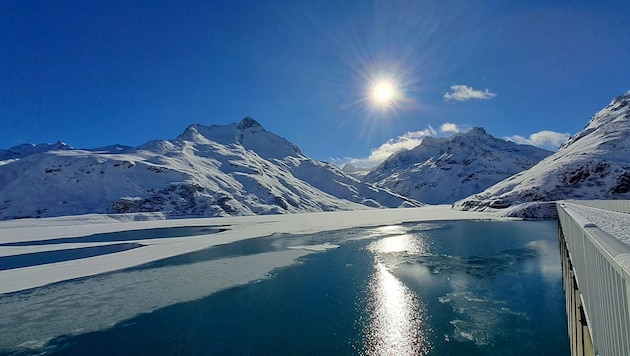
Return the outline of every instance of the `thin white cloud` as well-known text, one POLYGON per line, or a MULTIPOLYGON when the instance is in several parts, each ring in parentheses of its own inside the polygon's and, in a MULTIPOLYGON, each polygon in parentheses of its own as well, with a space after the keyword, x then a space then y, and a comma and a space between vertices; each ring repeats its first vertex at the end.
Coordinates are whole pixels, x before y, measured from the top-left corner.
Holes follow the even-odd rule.
POLYGON ((391 155, 405 149, 411 149, 419 145, 424 137, 429 136, 436 136, 438 132, 433 127, 429 126, 426 129, 418 131, 407 132, 403 135, 390 139, 378 147, 379 148, 372 149, 370 155, 364 158, 353 158, 349 157, 341 158, 332 158, 331 161, 338 166, 342 166, 348 163, 352 164, 357 167, 364 168, 369 168, 377 166, 391 155))
POLYGON ((555 150, 571 136, 567 133, 561 133, 547 130, 543 130, 536 133, 532 134, 527 138, 519 135, 514 135, 509 137, 505 137, 506 140, 512 141, 516 143, 533 145, 542 148, 548 149, 555 150))
POLYGON ((514 142, 518 144, 530 144, 531 146, 531 143, 529 139, 519 135, 512 135, 514 136, 504 137, 505 141, 506 140, 514 142))
POLYGON ((369 161, 380 163, 386 159, 391 155, 405 149, 411 149, 419 145, 424 137, 437 135, 437 132, 429 125, 425 130, 410 132, 396 138, 391 139, 377 148, 373 149, 369 157, 368 156, 369 161))
MULTIPOLYGON (((340 167, 348 163, 360 168, 373 168, 381 163, 393 154, 405 149, 411 149, 419 145, 424 137, 431 136, 441 136, 431 125, 424 130, 408 132, 403 135, 390 139, 376 148, 372 149, 369 156, 361 158, 348 157, 340 158, 331 158, 330 161, 340 167)), ((561 133, 547 130, 543 130, 526 137, 515 135, 503 138, 520 144, 527 144, 550 150, 555 150, 571 136, 567 133, 561 133)), ((462 132, 463 128, 454 123, 446 122, 440 126, 439 133, 445 134, 462 132)))
POLYGON ((446 133, 450 132, 457 133, 461 132, 461 130, 458 126, 457 124, 446 122, 440 126, 440 132, 446 133))
POLYGON ((442 96, 446 102, 451 101, 484 100, 488 100, 493 98, 498 94, 490 92, 488 89, 482 90, 478 90, 466 85, 455 85, 451 86, 452 93, 446 93, 442 96))

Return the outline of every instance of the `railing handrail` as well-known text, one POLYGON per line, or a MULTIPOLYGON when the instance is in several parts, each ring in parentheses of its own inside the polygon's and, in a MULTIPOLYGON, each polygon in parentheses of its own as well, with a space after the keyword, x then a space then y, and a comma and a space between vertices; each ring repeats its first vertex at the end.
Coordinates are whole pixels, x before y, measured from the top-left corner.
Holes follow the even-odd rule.
POLYGON ((625 213, 630 213, 630 200, 564 200, 557 203, 563 203, 576 204, 591 207, 603 209, 613 211, 625 213))
POLYGON ((616 201, 567 201, 557 203, 560 222, 574 270, 580 293, 584 301, 584 309, 591 333, 596 354, 607 355, 630 355, 630 272, 617 258, 630 254, 630 247, 594 224, 586 217, 575 211, 579 205, 594 208, 620 212, 626 203, 630 208, 630 201, 620 204, 616 201), (607 203, 611 203, 609 210, 607 203))

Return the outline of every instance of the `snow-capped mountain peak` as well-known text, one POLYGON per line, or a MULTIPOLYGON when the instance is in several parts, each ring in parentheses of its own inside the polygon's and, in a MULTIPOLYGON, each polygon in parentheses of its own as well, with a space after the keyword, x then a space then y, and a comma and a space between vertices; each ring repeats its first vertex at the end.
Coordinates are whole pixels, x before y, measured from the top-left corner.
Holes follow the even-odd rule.
POLYGON ((0 149, 0 161, 25 157, 33 154, 42 153, 50 151, 65 150, 72 150, 73 148, 69 145, 59 140, 56 144, 47 144, 47 143, 35 145, 36 144, 23 144, 12 147, 6 150, 0 149))
POLYGON ((464 133, 460 134, 461 135, 471 137, 478 137, 489 136, 484 128, 480 127, 473 127, 464 133))
MULTIPOLYGON (((630 126, 630 90, 624 94, 612 100, 610 104, 592 117, 582 131, 571 137, 560 147, 559 151, 569 150, 576 154, 583 152, 592 154, 594 150, 607 151, 611 154, 620 153, 617 148, 628 140, 628 129, 630 126), (591 138, 588 140, 581 140, 587 136, 591 138)), ((621 154, 624 154, 622 150, 621 154)))
POLYGON ((347 176, 336 167, 304 156, 297 147, 285 139, 266 130, 249 116, 238 124, 219 126, 191 125, 175 140, 155 140, 134 148, 114 146, 90 150, 46 150, 42 153, 6 160, 0 164, 0 220, 27 217, 39 217, 96 213, 156 213, 162 216, 209 216, 242 215, 366 209, 372 207, 418 206, 422 204, 347 176))
POLYGON ((254 151, 263 158, 274 158, 281 159, 288 156, 292 156, 299 157, 303 156, 298 147, 286 140, 286 139, 264 129, 257 121, 250 117, 246 117, 238 124, 205 126, 198 124, 190 125, 177 139, 178 142, 189 141, 200 143, 206 141, 210 141, 224 145, 240 145, 245 149, 254 151))
POLYGON ((630 90, 614 100, 591 118, 583 130, 566 141, 557 152, 543 160, 528 170, 504 180, 480 193, 468 197, 456 203, 457 207, 466 210, 484 210, 498 206, 505 208, 504 215, 528 217, 543 217, 552 216, 555 212, 554 201, 564 199, 630 199, 630 90))
POLYGON ((529 168, 551 153, 551 152, 527 145, 521 145, 493 137, 480 127, 474 127, 466 132, 457 134, 449 138, 425 137, 421 144, 410 150, 402 151, 390 157, 366 176, 364 180, 389 189, 397 193, 426 203, 435 204, 451 203, 466 196, 482 190, 513 174, 529 168))
POLYGON ((247 115, 239 124, 239 129, 243 130, 248 129, 259 130, 264 131, 264 128, 255 120, 251 117, 247 115))

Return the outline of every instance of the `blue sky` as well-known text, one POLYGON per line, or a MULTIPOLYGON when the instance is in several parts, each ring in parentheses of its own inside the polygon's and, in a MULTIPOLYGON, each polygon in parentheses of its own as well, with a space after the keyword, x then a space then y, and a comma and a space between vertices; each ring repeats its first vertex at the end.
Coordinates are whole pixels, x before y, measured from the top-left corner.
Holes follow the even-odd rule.
POLYGON ((542 142, 578 132, 593 114, 630 88, 629 1, 367 1, 262 1, 39 1, 0 1, 0 149, 23 143, 66 142, 77 148, 90 148, 116 143, 136 146, 152 139, 173 139, 190 124, 229 124, 251 115, 267 129, 291 140, 312 158, 341 163, 352 159, 373 164, 393 150, 418 143, 424 134, 447 135, 478 125, 494 136, 542 142), (383 77, 394 83, 396 92, 390 105, 376 105, 368 92, 383 77))

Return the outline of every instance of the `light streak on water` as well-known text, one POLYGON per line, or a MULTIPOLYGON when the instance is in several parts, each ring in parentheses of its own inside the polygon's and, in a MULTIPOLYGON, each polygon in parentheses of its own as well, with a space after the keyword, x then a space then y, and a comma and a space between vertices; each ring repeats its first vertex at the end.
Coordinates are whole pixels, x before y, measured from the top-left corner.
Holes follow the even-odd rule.
POLYGON ((370 282, 370 298, 368 307, 370 314, 369 324, 365 332, 365 355, 427 355, 430 349, 427 338, 422 328, 425 311, 408 288, 386 269, 388 268, 378 261, 374 263, 376 270, 370 282))
MULTIPOLYGON (((382 259, 390 254, 401 254, 414 255, 427 253, 427 247, 424 241, 416 236, 404 234, 385 237, 370 244, 367 249, 374 254, 374 272, 370 280, 368 290, 368 312, 370 316, 364 335, 364 355, 426 355, 431 350, 423 323, 426 319, 426 309, 417 299, 414 293, 390 272, 389 268, 382 259)), ((393 232, 388 227, 384 227, 382 232, 393 232)), ((388 258, 389 263, 396 263, 388 258)))
POLYGON ((404 233, 402 234, 385 237, 378 240, 371 244, 368 248, 373 254, 383 257, 383 255, 395 253, 404 253, 408 255, 421 255, 428 254, 429 249, 427 244, 422 238, 409 234, 404 233))

